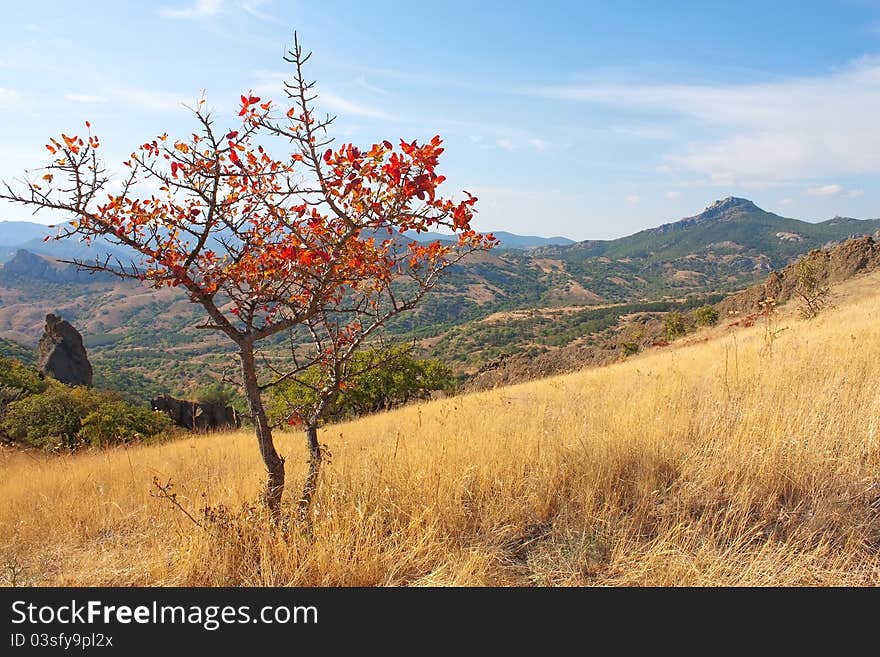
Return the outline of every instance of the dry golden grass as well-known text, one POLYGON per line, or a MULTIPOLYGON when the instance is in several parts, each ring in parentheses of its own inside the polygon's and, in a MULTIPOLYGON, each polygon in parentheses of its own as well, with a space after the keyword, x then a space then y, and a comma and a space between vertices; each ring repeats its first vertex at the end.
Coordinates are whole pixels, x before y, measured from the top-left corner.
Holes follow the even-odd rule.
MULTIPOLYGON (((852 281, 831 309, 809 323, 783 312, 772 354, 766 351, 762 326, 719 335, 710 341, 649 353, 615 365, 493 391, 434 402, 327 428, 322 435, 333 451, 332 463, 325 468, 317 501, 313 538, 293 531, 286 537, 237 511, 257 497, 262 476, 253 436, 242 433, 63 457, 7 452, 1 456, 0 558, 21 583, 69 585, 877 585, 880 574, 880 275, 852 281), (208 502, 233 509, 229 521, 211 523, 204 532, 166 502, 150 496, 152 476, 174 480, 182 504, 196 512, 208 502)), ((305 447, 299 434, 279 436, 291 483, 297 486, 305 468, 305 447)))

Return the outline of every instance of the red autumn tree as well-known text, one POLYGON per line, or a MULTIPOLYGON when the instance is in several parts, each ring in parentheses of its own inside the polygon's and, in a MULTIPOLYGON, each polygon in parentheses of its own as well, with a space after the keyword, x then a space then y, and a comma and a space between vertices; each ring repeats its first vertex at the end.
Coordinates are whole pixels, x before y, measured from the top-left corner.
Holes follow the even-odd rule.
POLYGON ((208 315, 201 328, 224 333, 238 348, 241 381, 268 478, 263 501, 278 520, 285 483, 284 459, 276 451, 262 396, 266 389, 317 364, 321 373, 316 404, 306 413, 289 417, 305 426, 311 462, 298 506, 306 517, 315 490, 322 457, 316 429, 324 411, 350 378, 353 353, 362 345, 374 342, 392 317, 415 307, 447 268, 474 250, 491 248, 495 239, 471 229, 475 198, 469 194, 459 202, 437 194, 444 177, 436 172, 443 149, 439 136, 427 143, 382 141, 365 150, 348 143, 332 149, 328 131, 333 119, 315 117, 313 83, 304 78, 303 67, 307 60, 297 40, 285 60, 293 65, 293 81, 285 84, 289 106, 278 111, 273 102, 248 94, 241 96, 240 125, 220 131, 203 98, 192 110, 199 129, 176 141, 164 134, 141 144, 124 163, 124 174, 116 191, 110 191, 110 177, 98 154, 101 144, 86 121, 87 135, 52 138, 46 146, 53 159, 47 167, 13 184, 5 183, 0 198, 41 210, 54 210, 73 218, 60 227, 57 238, 100 239, 140 255, 127 263, 107 257, 75 264, 82 268, 139 280, 153 287, 181 287, 208 315), (291 334, 290 356, 280 363, 276 352, 260 359, 262 347, 284 331, 291 334), (405 238, 404 233, 421 233, 441 226, 452 230, 454 241, 424 244, 405 238), (280 144, 289 153, 281 157, 270 153, 270 144, 280 144))

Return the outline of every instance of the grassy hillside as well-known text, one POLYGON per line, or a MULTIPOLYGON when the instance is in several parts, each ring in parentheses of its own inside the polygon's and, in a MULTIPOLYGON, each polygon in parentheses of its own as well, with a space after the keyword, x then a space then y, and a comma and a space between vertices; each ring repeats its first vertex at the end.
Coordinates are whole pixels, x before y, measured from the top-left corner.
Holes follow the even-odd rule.
MULTIPOLYGON (((835 298, 835 307, 810 322, 797 319, 794 306, 778 318, 771 350, 762 324, 730 333, 720 326, 678 347, 651 352, 615 365, 527 384, 430 403, 327 428, 322 437, 334 451, 318 496, 314 541, 294 532, 286 542, 235 511, 256 498, 262 478, 254 438, 243 433, 57 458, 7 451, 2 454, 0 544, 7 571, 26 583, 98 585, 253 585, 594 584, 795 585, 880 584, 880 339, 880 275, 851 280, 835 298), (233 510, 203 531, 150 493, 152 476, 175 481, 179 501, 196 513, 208 502, 233 510)), ((284 433, 279 440, 293 483, 303 476, 305 455, 302 436, 284 433)))

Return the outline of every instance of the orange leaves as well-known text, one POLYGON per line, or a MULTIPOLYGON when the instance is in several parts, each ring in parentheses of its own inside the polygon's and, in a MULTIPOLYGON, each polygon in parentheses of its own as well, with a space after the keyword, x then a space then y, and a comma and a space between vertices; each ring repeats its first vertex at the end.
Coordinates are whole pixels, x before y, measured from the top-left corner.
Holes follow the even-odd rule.
MULTIPOLYGON (((241 103, 242 107, 238 115, 244 117, 253 111, 252 106, 260 102, 260 97, 249 94, 247 95, 241 95, 241 103)), ((269 100, 259 106, 265 111, 269 110, 271 103, 269 100)))
POLYGON ((189 146, 183 142, 177 142, 174 146, 176 150, 184 154, 189 154, 190 150, 189 146))

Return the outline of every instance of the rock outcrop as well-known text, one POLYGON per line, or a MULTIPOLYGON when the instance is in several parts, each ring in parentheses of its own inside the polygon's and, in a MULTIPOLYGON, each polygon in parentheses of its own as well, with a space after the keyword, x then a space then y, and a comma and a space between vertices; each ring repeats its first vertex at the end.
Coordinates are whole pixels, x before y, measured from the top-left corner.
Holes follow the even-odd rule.
POLYGON ((93 373, 81 335, 70 323, 53 314, 47 314, 44 334, 39 341, 37 366, 40 372, 65 384, 91 386, 93 373))
POLYGON ((155 411, 166 412, 176 425, 192 430, 202 431, 237 428, 241 426, 241 417, 233 407, 223 405, 217 402, 200 402, 176 399, 168 395, 163 395, 151 401, 151 408, 155 411))
MULTIPOLYGON (((812 262, 819 282, 824 285, 834 284, 848 279, 857 274, 880 268, 880 243, 871 236, 864 236, 848 240, 829 249, 815 250, 804 256, 812 262)), ((715 306, 721 316, 738 313, 747 314, 761 311, 761 302, 768 298, 772 298, 779 304, 792 298, 797 285, 798 275, 797 260, 780 271, 771 272, 765 282, 728 297, 715 306)))

